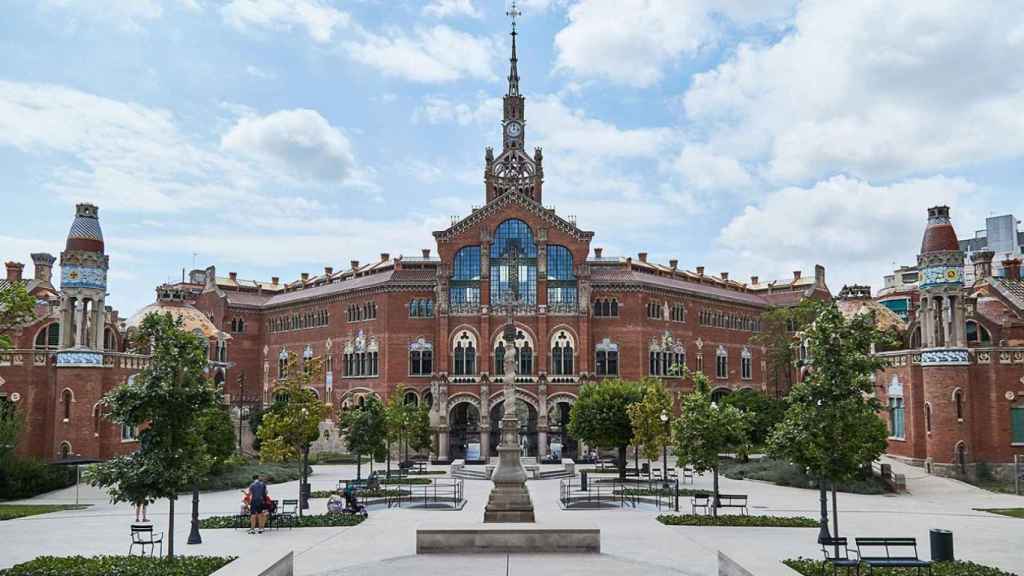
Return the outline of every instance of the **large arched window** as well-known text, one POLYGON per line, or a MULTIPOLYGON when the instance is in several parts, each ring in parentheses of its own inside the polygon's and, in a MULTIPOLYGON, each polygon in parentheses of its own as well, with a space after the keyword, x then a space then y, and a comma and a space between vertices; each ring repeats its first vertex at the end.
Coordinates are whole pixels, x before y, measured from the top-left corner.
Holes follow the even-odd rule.
POLYGON ((724 346, 719 346, 716 353, 716 378, 728 378, 728 353, 724 346))
POLYGON ((570 375, 574 374, 574 341, 570 333, 564 330, 560 330, 552 337, 551 350, 551 373, 554 375, 570 375))
POLYGON ((69 389, 65 389, 62 393, 62 398, 63 420, 66 422, 70 421, 71 411, 71 406, 73 401, 73 392, 69 389))
POLYGON ((605 338, 595 346, 595 372, 597 376, 614 376, 618 375, 618 359, 619 349, 618 345, 607 338, 605 338))
POLYGON ((573 257, 568 248, 558 245, 551 245, 547 247, 546 269, 548 284, 547 293, 548 305, 551 310, 556 312, 561 310, 570 311, 575 311, 577 300, 577 286, 574 271, 573 257))
POLYGON ((526 223, 517 219, 510 219, 503 222, 496 230, 495 237, 490 249, 491 303, 495 306, 506 301, 512 293, 511 276, 511 255, 514 250, 518 255, 518 294, 522 303, 529 305, 536 304, 537 262, 537 248, 532 231, 526 223))
POLYGON ((456 252, 453 265, 453 274, 449 290, 449 301, 453 311, 457 311, 459 307, 478 306, 480 302, 481 254, 480 246, 467 246, 456 252))
POLYGON ((51 323, 37 333, 35 340, 34 347, 37 349, 54 349, 59 347, 59 325, 56 323, 51 323))
POLYGON ((476 339, 472 334, 464 330, 460 334, 455 340, 453 347, 453 374, 457 376, 467 376, 476 374, 476 339))

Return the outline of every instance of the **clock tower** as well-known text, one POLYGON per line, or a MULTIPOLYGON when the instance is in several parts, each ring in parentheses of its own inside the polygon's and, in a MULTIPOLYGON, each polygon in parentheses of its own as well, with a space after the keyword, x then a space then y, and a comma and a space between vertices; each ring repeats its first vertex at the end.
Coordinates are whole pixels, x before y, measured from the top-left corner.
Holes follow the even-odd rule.
POLYGON ((487 203, 507 193, 523 194, 539 203, 541 199, 541 185, 543 180, 542 153, 540 148, 536 148, 532 157, 525 152, 525 99, 519 89, 519 82, 517 48, 517 18, 521 14, 514 1, 508 14, 512 20, 512 50, 507 92, 503 99, 502 138, 502 150, 496 159, 492 148, 488 147, 486 151, 485 181, 487 190, 487 203))

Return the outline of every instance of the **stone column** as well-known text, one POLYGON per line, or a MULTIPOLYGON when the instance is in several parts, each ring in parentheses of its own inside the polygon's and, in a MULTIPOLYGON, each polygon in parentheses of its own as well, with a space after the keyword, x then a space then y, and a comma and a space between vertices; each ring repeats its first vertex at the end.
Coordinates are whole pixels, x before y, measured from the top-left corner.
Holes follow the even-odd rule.
POLYGON ((538 425, 538 460, 540 461, 544 459, 548 456, 548 447, 547 438, 548 430, 547 426, 542 427, 538 425))
POLYGON ((76 300, 75 317, 75 339, 74 346, 80 346, 85 345, 84 339, 86 320, 86 300, 76 300))
POLYGON ((438 460, 443 461, 447 461, 449 458, 449 435, 447 427, 445 427, 438 430, 438 460))
POLYGON ((481 459, 488 463, 490 457, 490 424, 481 424, 480 429, 481 459))
POLYGON ((105 311, 104 302, 101 298, 100 300, 94 300, 93 321, 94 335, 93 348, 97 350, 104 350, 104 343, 105 321, 104 323, 105 311))

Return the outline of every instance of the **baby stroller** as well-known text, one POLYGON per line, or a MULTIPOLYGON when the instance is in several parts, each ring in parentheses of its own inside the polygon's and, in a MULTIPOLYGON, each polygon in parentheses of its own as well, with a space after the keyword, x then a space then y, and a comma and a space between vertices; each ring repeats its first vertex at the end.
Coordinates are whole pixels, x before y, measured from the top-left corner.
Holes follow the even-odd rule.
POLYGON ((350 485, 345 488, 345 506, 340 512, 346 514, 358 515, 365 518, 368 517, 368 512, 366 506, 358 502, 358 500, 353 487, 350 485))

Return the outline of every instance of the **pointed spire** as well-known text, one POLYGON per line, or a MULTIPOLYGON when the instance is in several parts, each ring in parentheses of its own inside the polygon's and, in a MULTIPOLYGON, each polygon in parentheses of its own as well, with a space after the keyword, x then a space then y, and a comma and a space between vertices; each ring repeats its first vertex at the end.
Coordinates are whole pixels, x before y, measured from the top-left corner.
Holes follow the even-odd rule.
POLYGON ((517 30, 517 17, 523 14, 517 7, 517 0, 512 0, 511 9, 506 13, 511 19, 512 54, 510 61, 510 73, 508 79, 509 83, 508 96, 519 96, 519 78, 517 64, 518 60, 517 58, 516 41, 518 33, 517 30))

